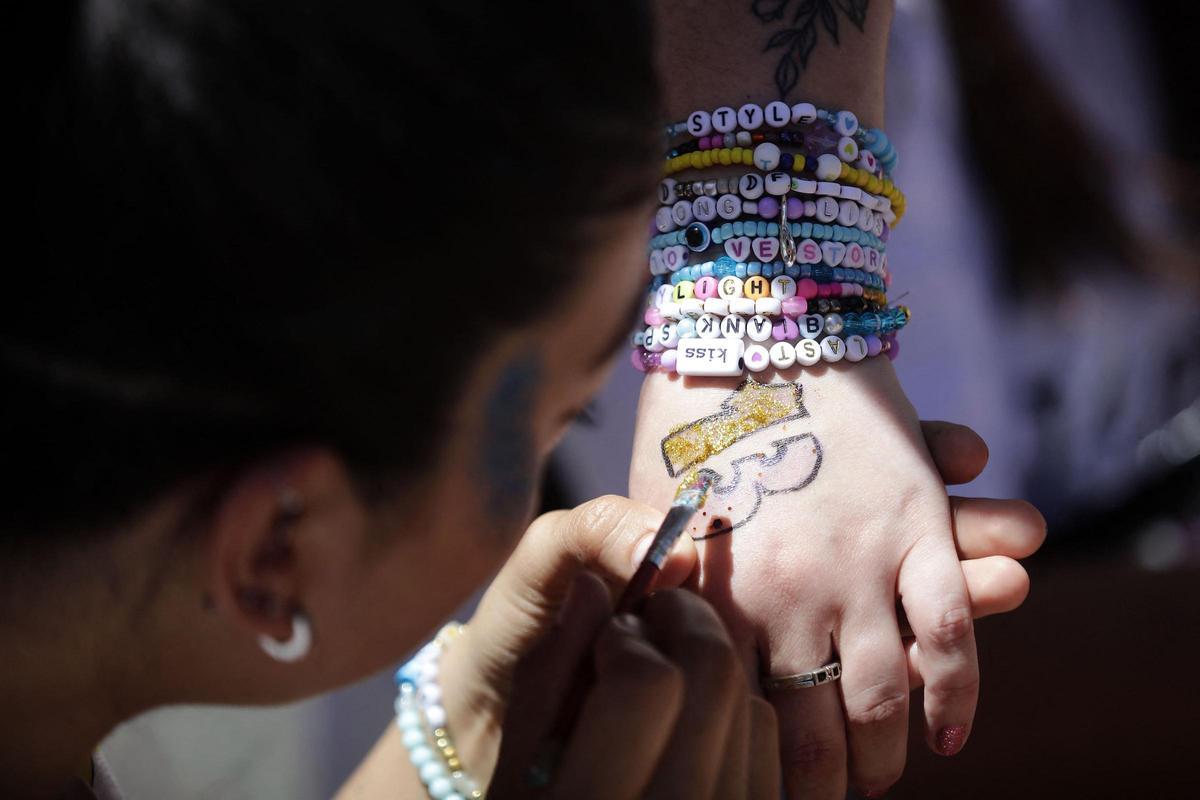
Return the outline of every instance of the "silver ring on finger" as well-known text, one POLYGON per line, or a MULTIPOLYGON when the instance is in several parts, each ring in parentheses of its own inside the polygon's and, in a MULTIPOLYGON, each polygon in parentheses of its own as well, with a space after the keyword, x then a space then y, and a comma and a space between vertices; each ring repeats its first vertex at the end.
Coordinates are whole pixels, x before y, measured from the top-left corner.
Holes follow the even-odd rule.
POLYGON ((780 676, 768 676, 763 678, 761 683, 763 690, 767 692, 811 688, 835 681, 841 677, 842 671, 840 662, 835 661, 811 671, 780 676))

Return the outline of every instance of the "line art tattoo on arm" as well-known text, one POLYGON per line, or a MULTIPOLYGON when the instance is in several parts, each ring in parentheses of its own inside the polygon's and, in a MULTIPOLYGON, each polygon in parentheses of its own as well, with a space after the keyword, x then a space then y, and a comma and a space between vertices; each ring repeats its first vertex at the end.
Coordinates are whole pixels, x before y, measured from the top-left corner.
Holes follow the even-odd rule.
POLYGON ((719 412, 673 429, 660 443, 667 474, 673 478, 683 473, 706 475, 713 481, 709 505, 715 511, 702 532, 693 536, 697 541, 727 534, 753 520, 768 497, 800 491, 816 480, 825 456, 820 442, 812 432, 783 436, 769 442, 766 450, 738 456, 722 465, 720 454, 737 443, 767 430, 811 416, 802 403, 802 389, 800 383, 761 384, 748 379, 722 401, 719 412), (728 511, 728 515, 719 512, 722 507, 728 511))
POLYGON ((863 32, 869 0, 796 0, 792 11, 793 0, 751 0, 751 12, 764 26, 781 21, 791 11, 790 22, 770 36, 763 51, 782 50, 775 71, 774 78, 780 99, 785 100, 797 84, 801 71, 807 68, 809 58, 818 41, 818 20, 836 45, 840 44, 838 12, 844 13, 851 24, 863 32))

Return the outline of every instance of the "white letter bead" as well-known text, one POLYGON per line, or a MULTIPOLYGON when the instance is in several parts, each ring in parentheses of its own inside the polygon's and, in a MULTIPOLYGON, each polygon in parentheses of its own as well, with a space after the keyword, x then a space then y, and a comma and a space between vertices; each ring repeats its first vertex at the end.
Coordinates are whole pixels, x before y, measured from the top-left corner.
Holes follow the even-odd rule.
POLYGON ((785 275, 781 275, 774 278, 771 283, 771 291, 774 298, 781 301, 795 296, 797 292, 797 286, 795 280, 785 275))
POLYGON ((869 209, 860 207, 860 212, 856 225, 860 230, 867 231, 871 231, 874 227, 874 213, 869 209))
POLYGON ((819 264, 822 260, 822 251, 820 246, 815 239, 805 239, 797 244, 797 259, 800 264, 819 264))
POLYGON ((858 186, 842 186, 840 190, 840 195, 843 199, 847 199, 861 202, 864 192, 858 186))
POLYGON ((714 339, 712 340, 689 340, 681 344, 677 352, 676 373, 683 375, 710 376, 737 376, 742 374, 741 358, 743 350, 743 341, 736 339, 714 339))
POLYGON ((720 325, 721 335, 725 338, 732 338, 740 340, 745 335, 745 321, 743 317, 734 313, 723 318, 720 325))
POLYGON ((834 124, 835 130, 842 136, 852 136, 857 132, 859 125, 856 117, 851 111, 839 111, 835 119, 834 124))
POLYGON ((755 300, 755 310, 758 315, 769 316, 779 316, 782 312, 782 304, 781 300, 771 297, 763 297, 755 300))
POLYGON ((720 337, 720 319, 713 315, 709 314, 703 314, 696 322, 696 327, 697 335, 703 339, 714 339, 720 337))
POLYGON ((753 342, 762 342, 771 338, 773 326, 770 319, 761 315, 756 314, 748 320, 746 325, 747 331, 747 335, 753 342))
POLYGON ((831 153, 825 153, 817 157, 817 165, 815 171, 817 178, 822 181, 835 181, 841 176, 841 166, 842 162, 838 156, 831 153))
POLYGON ((664 274, 668 271, 663 261, 663 257, 661 252, 656 250, 651 252, 649 259, 649 263, 650 273, 655 276, 664 274))
POLYGON ((769 142, 763 142, 754 149, 753 158, 754 163, 761 171, 768 172, 774 170, 779 166, 781 153, 780 149, 776 144, 769 142))
POLYGON ((655 326, 648 326, 643 333, 643 346, 648 350, 652 352, 661 352, 664 348, 662 344, 658 341, 657 332, 655 326))
POLYGON ((704 300, 703 308, 705 313, 723 317, 729 313, 729 304, 727 300, 717 297, 711 297, 704 300))
POLYGON ((708 222, 716 218, 717 214, 716 203, 711 197, 704 196, 695 199, 692 203, 692 212, 696 219, 701 221, 708 222))
POLYGON ((660 203, 664 205, 671 205, 678 199, 677 194, 677 181, 671 178, 667 178, 661 182, 659 187, 660 203))
POLYGON ((723 194, 716 202, 716 207, 718 215, 723 219, 731 221, 736 219, 741 215, 743 206, 741 198, 733 194, 723 194))
POLYGON ((790 189, 791 180, 787 173, 781 172, 771 172, 764 177, 765 189, 767 193, 776 196, 782 196, 787 194, 790 189))
POLYGON ((727 276, 720 279, 718 283, 718 293, 721 298, 728 300, 743 297, 743 280, 735 276, 727 276))
POLYGON ((755 300, 744 297, 736 297, 729 300, 730 313, 745 316, 752 316, 755 312, 755 300))
POLYGON ((738 123, 744 128, 751 131, 759 128, 763 123, 763 110, 759 105, 749 103, 740 107, 737 113, 738 123))
POLYGON ((859 205, 852 201, 846 200, 842 200, 839 205, 838 223, 846 227, 851 227, 855 226, 859 218, 859 205))
POLYGON ((672 212, 672 208, 667 206, 663 206, 656 211, 655 218, 656 229, 661 233, 666 233, 674 230, 676 226, 672 212))
POLYGON ((744 198, 750 200, 756 200, 762 196, 764 189, 764 183, 762 177, 756 173, 745 173, 739 180, 739 193, 744 198))
POLYGON ((674 288, 675 287, 669 284, 665 284, 657 289, 655 295, 655 305, 660 307, 673 299, 674 288))
POLYGON ((852 335, 845 340, 846 360, 853 362, 858 362, 862 360, 866 357, 868 352, 866 339, 859 335, 852 335))
POLYGON ((828 362, 835 363, 842 360, 845 355, 845 343, 840 337, 830 335, 821 341, 821 350, 823 359, 828 362))
POLYGON ((709 113, 703 110, 693 112, 689 117, 687 124, 689 134, 694 137, 701 137, 709 135, 712 130, 712 119, 709 113))
POLYGON ((791 110, 786 103, 777 100, 770 103, 765 107, 765 120, 768 125, 775 128, 779 128, 786 127, 791 120, 791 110))
POLYGON ((810 103, 799 103, 791 107, 791 118, 793 123, 811 123, 816 119, 817 113, 816 107, 810 103))
POLYGON ((679 304, 681 315, 689 317, 698 317, 703 314, 703 305, 701 300, 692 297, 681 300, 679 304))
POLYGON ((679 343, 679 338, 676 325, 672 323, 665 323, 657 327, 656 339, 658 343, 662 345, 665 349, 673 348, 679 343))
POLYGON ((737 126, 737 115, 735 110, 730 107, 721 107, 712 112, 712 124, 716 131, 720 133, 728 133, 733 131, 737 126))
POLYGON ((796 353, 795 348, 791 343, 784 341, 780 341, 773 344, 769 351, 771 364, 778 369, 783 370, 788 369, 796 363, 796 353))
POLYGON ((803 339, 795 344, 795 356, 798 363, 804 366, 812 366, 820 361, 822 353, 820 345, 814 339, 803 339))
POLYGON ((845 162, 852 163, 858 158, 859 152, 859 148, 857 142, 852 138, 848 136, 843 136, 839 141, 837 151, 840 158, 845 162))
POLYGON ((665 319, 678 320, 683 316, 679 304, 672 302, 668 302, 659 306, 659 312, 665 319))
POLYGON ((680 200, 672 206, 672 217, 676 224, 681 227, 688 225, 693 220, 693 213, 691 201, 685 200, 680 200))
POLYGON ((822 181, 817 183, 817 194, 836 198, 841 196, 842 185, 834 181, 822 181))
POLYGON ((801 336, 805 339, 816 339, 822 332, 824 328, 824 318, 816 314, 798 316, 797 321, 801 336))
POLYGON ((816 199, 815 204, 815 215, 818 220, 823 223, 828 223, 836 219, 839 212, 839 203, 831 197, 825 196, 821 196, 816 199))
POLYGON ((769 353, 766 348, 761 345, 755 344, 746 348, 744 356, 744 361, 747 368, 754 372, 760 372, 766 369, 770 364, 770 358, 769 353))

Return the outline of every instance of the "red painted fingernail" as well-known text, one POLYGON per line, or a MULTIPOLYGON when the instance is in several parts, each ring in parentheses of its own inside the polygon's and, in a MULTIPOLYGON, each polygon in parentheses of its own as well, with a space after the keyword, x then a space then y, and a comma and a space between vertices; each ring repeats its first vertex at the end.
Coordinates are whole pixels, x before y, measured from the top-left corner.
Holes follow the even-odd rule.
POLYGON ((944 756, 953 756, 961 750, 965 742, 966 736, 966 725, 943 727, 938 733, 936 739, 936 748, 938 753, 944 756))

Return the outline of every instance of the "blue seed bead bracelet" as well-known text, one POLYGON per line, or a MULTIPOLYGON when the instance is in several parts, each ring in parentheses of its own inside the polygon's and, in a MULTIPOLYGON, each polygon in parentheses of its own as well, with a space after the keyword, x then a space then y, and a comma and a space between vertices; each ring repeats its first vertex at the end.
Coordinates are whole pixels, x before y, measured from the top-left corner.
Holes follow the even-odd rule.
POLYGON ((669 283, 674 286, 684 281, 694 282, 702 277, 720 278, 730 276, 741 278, 756 276, 771 278, 782 275, 796 279, 811 278, 818 283, 849 282, 880 290, 885 289, 886 285, 882 276, 858 269, 805 264, 786 265, 781 261, 766 263, 754 261, 746 262, 735 262, 726 255, 715 260, 685 267, 670 274, 669 283))

